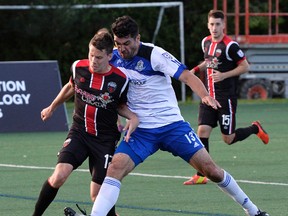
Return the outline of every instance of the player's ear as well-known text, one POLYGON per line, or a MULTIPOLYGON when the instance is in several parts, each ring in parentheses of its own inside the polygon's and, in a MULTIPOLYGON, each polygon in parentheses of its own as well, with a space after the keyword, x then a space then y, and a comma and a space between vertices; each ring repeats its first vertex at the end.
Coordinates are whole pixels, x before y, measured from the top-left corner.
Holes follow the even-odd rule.
POLYGON ((141 35, 139 33, 136 37, 136 41, 140 41, 141 37, 141 35))
POLYGON ((113 53, 110 53, 107 55, 110 62, 111 58, 112 60, 113 53))

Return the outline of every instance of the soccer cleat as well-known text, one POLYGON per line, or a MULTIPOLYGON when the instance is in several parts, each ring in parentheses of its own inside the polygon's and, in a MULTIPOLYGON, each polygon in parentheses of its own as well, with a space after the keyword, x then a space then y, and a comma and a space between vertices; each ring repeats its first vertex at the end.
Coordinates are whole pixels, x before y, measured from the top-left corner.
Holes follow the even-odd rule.
POLYGON ((258 214, 254 216, 269 216, 269 214, 265 212, 263 212, 259 210, 258 214))
POLYGON ((196 174, 193 176, 188 180, 183 183, 185 185, 189 185, 202 184, 206 184, 208 181, 207 177, 200 176, 196 174))
POLYGON ((67 216, 76 216, 76 212, 71 208, 69 207, 65 207, 64 210, 64 215, 67 216))
MULTIPOLYGON (((76 204, 77 208, 81 211, 82 214, 80 214, 76 213, 73 209, 69 207, 65 207, 64 210, 64 215, 67 216, 87 216, 86 210, 81 209, 78 204, 76 204)), ((116 215, 114 216, 120 216, 120 215, 116 213, 116 215)))
POLYGON ((88 214, 84 213, 86 214, 80 214, 76 213, 73 209, 69 207, 65 207, 64 210, 64 215, 67 216, 85 216, 88 214))
POLYGON ((264 130, 259 121, 255 121, 251 123, 253 124, 251 125, 255 125, 257 126, 259 131, 256 135, 261 139, 264 144, 268 144, 269 142, 269 136, 265 130, 264 130))

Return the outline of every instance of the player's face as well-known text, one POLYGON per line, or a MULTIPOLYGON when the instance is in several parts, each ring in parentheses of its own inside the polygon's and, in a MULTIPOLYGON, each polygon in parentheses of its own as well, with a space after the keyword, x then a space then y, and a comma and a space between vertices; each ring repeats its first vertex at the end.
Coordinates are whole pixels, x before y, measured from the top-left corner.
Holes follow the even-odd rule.
POLYGON ((216 18, 210 17, 208 21, 208 28, 209 30, 213 40, 217 41, 222 40, 224 33, 225 25, 224 21, 220 18, 216 18))
POLYGON ((140 43, 140 35, 139 35, 135 38, 133 38, 129 36, 121 38, 120 38, 115 35, 114 36, 115 46, 116 46, 118 51, 122 58, 126 59, 130 59, 134 57, 137 54, 140 43))
POLYGON ((89 45, 89 52, 88 56, 89 62, 90 70, 96 73, 100 73, 102 74, 107 72, 110 70, 109 63, 110 59, 111 61, 112 54, 107 54, 105 50, 99 50, 92 45, 89 45))

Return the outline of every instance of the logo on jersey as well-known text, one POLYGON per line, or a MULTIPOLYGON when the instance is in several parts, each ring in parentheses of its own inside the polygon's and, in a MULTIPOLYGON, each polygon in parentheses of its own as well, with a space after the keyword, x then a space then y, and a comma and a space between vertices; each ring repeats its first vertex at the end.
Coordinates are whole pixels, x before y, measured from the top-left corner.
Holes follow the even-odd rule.
POLYGON ((111 97, 108 92, 103 93, 105 94, 100 94, 101 99, 100 97, 100 99, 103 103, 108 104, 110 102, 112 102, 111 97))
POLYGON ((239 57, 242 57, 240 58, 244 57, 244 52, 243 54, 242 50, 239 50, 237 53, 239 57))
POLYGON ((164 57, 170 60, 173 60, 173 57, 171 56, 172 55, 167 52, 166 52, 162 54, 164 57))
POLYGON ((144 64, 145 63, 141 60, 139 60, 136 65, 135 70, 140 71, 144 70, 145 69, 144 64))
POLYGON ((107 86, 108 86, 107 89, 109 93, 113 93, 116 89, 117 88, 117 84, 114 82, 109 82, 107 86))
MULTIPOLYGON (((107 108, 107 104, 112 102, 114 101, 112 97, 112 96, 109 95, 109 92, 106 92, 99 95, 94 95, 89 93, 82 89, 80 89, 76 84, 75 87, 75 91, 76 93, 81 95, 81 100, 88 104, 89 104, 96 107, 105 108, 105 109, 107 108)), ((114 91, 116 87, 117 86, 115 86, 114 91)))
POLYGON ((181 65, 181 62, 179 61, 169 53, 167 52, 166 52, 162 54, 165 58, 169 60, 179 66, 181 65))
POLYGON ((71 142, 71 138, 69 138, 65 140, 63 144, 63 147, 67 147, 70 143, 71 142))
POLYGON ((222 51, 221 49, 216 49, 215 56, 218 57, 221 55, 222 51))
POLYGON ((81 77, 79 81, 82 83, 86 82, 85 81, 85 78, 83 77, 81 77))
POLYGON ((146 80, 144 79, 139 80, 141 79, 129 79, 130 83, 136 85, 140 85, 138 86, 143 85, 146 83, 146 80))
POLYGON ((206 66, 207 68, 218 69, 218 65, 221 64, 218 60, 218 58, 217 57, 213 57, 213 59, 212 60, 208 59, 204 60, 206 61, 206 66))

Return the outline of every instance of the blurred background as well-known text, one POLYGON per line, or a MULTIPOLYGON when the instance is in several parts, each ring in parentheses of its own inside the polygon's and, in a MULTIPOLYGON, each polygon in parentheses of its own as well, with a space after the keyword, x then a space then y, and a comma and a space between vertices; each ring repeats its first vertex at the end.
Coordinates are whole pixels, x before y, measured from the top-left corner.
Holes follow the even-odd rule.
MULTIPOLYGON (((245 26, 247 21, 244 14, 248 4, 249 12, 259 13, 267 12, 271 15, 249 16, 249 34, 263 35, 266 39, 272 35, 281 35, 287 33, 288 15, 287 17, 288 5, 284 0, 246 1, 233 0, 229 1, 205 0, 191 0, 177 1, 183 3, 184 31, 184 40, 182 45, 179 39, 181 35, 179 23, 179 7, 161 7, 93 8, 75 9, 75 5, 86 5, 141 3, 158 2, 176 2, 172 1, 122 0, 60 0, 0 0, 0 7, 0 49, 0 61, 53 60, 58 61, 62 83, 66 83, 70 75, 70 67, 74 60, 87 58, 89 40, 98 29, 105 27, 109 29, 112 22, 119 16, 130 15, 139 23, 142 42, 152 42, 162 47, 184 62, 191 69, 204 59, 201 47, 201 40, 210 33, 207 28, 207 13, 214 7, 225 10, 230 15, 227 19, 227 34, 232 36, 238 34, 246 35, 245 26), (182 55, 181 53, 181 45, 185 46, 182 55), (240 15, 236 24, 236 14, 240 15)), ((265 96, 259 89, 255 88, 249 98, 285 97, 285 83, 287 76, 277 75, 281 82, 274 82, 266 73, 276 72, 264 68, 266 75, 255 82, 267 91, 265 96), (269 82, 262 82, 266 78, 269 82)), ((180 83, 174 79, 173 83, 178 99, 182 97, 180 83)), ((272 47, 279 43, 282 50, 287 44, 285 40, 272 42, 272 47)), ((189 88, 185 88, 185 97, 190 98, 192 94, 189 88)), ((241 95, 244 99, 251 84, 250 82, 241 95)), ((288 63, 286 62, 281 73, 288 73, 288 63)), ((287 46, 283 52, 288 53, 287 46)), ((263 61, 268 60, 265 56, 263 61)), ((263 42, 266 46, 267 47, 267 42, 263 42)))

